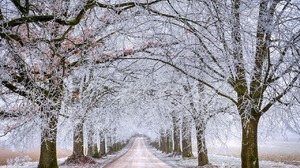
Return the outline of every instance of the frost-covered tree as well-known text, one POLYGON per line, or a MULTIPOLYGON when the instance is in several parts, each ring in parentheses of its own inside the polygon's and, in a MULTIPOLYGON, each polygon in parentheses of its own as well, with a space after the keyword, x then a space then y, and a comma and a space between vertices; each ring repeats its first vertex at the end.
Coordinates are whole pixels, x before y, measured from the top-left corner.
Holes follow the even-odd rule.
POLYGON ((102 3, 95 0, 77 1, 22 1, 6 0, 0 2, 0 8, 1 64, 1 75, 0 80, 2 85, 8 90, 26 100, 31 107, 35 107, 36 117, 39 118, 39 125, 42 131, 41 136, 41 150, 39 164, 39 168, 57 167, 56 146, 57 124, 64 98, 65 85, 64 80, 70 73, 74 67, 78 67, 83 63, 95 62, 100 63, 106 60, 114 59, 108 55, 104 55, 100 47, 103 43, 104 38, 113 35, 115 31, 102 32, 104 28, 118 20, 121 13, 134 7, 139 6, 148 6, 159 1, 141 3, 131 2, 118 3, 111 2, 108 4, 102 3))
MULTIPOLYGON (((225 99, 230 100, 235 106, 241 120, 242 130, 242 150, 241 155, 242 167, 259 167, 257 140, 257 134, 259 119, 266 113, 270 111, 279 112, 279 109, 271 108, 279 105, 292 103, 291 92, 297 92, 299 76, 299 17, 299 2, 295 0, 284 1, 278 0, 259 0, 253 1, 234 0, 230 1, 167 1, 159 6, 151 7, 147 9, 155 15, 168 19, 164 23, 168 24, 169 32, 165 33, 166 38, 174 37, 180 44, 173 47, 173 52, 166 52, 163 54, 156 51, 155 53, 162 56, 161 61, 173 67, 179 71, 203 85, 225 99)), ((163 20, 157 20, 157 26, 163 20)), ((157 58, 147 58, 157 61, 157 58)))
POLYGON ((69 158, 74 159, 77 157, 81 157, 85 154, 83 153, 84 137, 84 133, 85 129, 87 131, 89 151, 91 151, 87 153, 91 156, 98 156, 97 141, 96 135, 97 131, 97 126, 102 124, 101 120, 104 112, 101 111, 106 101, 108 101, 108 96, 112 96, 115 91, 115 86, 109 82, 107 82, 111 79, 107 77, 111 74, 109 72, 109 68, 98 67, 94 66, 93 69, 84 66, 79 69, 73 72, 71 77, 72 81, 69 87, 71 95, 70 97, 71 99, 67 105, 68 107, 68 111, 65 115, 69 116, 69 119, 74 123, 73 150, 73 155, 69 158), (102 71, 105 69, 106 73, 102 71))
POLYGON ((192 152, 192 125, 193 121, 191 116, 189 112, 186 110, 185 109, 182 115, 182 141, 181 139, 182 147, 182 157, 185 158, 193 158, 194 156, 192 152))
POLYGON ((226 112, 229 108, 226 101, 222 103, 220 99, 218 100, 216 95, 209 92, 203 84, 197 81, 195 82, 188 81, 182 86, 186 94, 182 99, 183 105, 193 119, 195 124, 196 133, 197 147, 198 161, 198 165, 205 165, 209 163, 209 159, 207 154, 206 137, 206 131, 209 120, 214 117, 220 113, 226 112))

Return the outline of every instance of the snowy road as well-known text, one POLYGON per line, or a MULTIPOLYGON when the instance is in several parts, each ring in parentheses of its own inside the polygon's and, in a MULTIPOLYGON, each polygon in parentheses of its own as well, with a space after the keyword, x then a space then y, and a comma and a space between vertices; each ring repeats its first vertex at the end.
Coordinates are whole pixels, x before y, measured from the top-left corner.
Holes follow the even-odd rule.
POLYGON ((131 148, 121 157, 106 167, 107 168, 172 168, 160 160, 151 153, 147 148, 144 143, 144 142, 143 138, 136 138, 131 148))

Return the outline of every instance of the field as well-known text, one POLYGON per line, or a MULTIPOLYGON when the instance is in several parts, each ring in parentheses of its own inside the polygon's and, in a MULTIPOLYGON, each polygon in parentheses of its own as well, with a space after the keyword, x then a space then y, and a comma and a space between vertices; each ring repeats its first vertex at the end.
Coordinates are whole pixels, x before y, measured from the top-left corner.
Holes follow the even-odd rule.
MULTIPOLYGON (((300 166, 300 143, 297 138, 289 141, 283 140, 269 141, 260 144, 259 149, 259 155, 261 162, 261 167, 288 167, 292 168, 300 166)), ((221 145, 208 143, 209 158, 211 163, 220 167, 222 167, 222 165, 232 167, 239 167, 240 163, 240 146, 238 142, 229 142, 226 147, 221 145)), ((24 163, 24 165, 36 165, 39 157, 39 150, 33 150, 25 152, 13 151, 8 149, 2 148, 0 151, 0 165, 16 165, 17 162, 19 167, 24 163), (30 162, 36 162, 34 163, 28 163, 30 162)), ((151 149, 152 152, 162 160, 174 167, 186 167, 193 166, 197 165, 197 159, 186 160, 182 160, 182 159, 162 154, 158 151, 151 149)), ((58 156, 61 162, 71 155, 71 150, 58 149, 58 156)), ((194 153, 196 156, 196 151, 194 148, 194 153)), ((13 168, 13 166, 7 166, 13 168)))
MULTIPOLYGON (((3 147, 0 151, 0 165, 5 165, 9 163, 10 162, 11 164, 17 162, 22 162, 31 161, 33 162, 38 161, 39 157, 39 150, 32 150, 25 152, 17 151, 13 151, 9 149, 3 149, 3 147)), ((64 150, 66 151, 61 150, 59 151, 58 152, 58 157, 60 158, 64 158, 71 155, 71 151, 69 150, 64 150)))

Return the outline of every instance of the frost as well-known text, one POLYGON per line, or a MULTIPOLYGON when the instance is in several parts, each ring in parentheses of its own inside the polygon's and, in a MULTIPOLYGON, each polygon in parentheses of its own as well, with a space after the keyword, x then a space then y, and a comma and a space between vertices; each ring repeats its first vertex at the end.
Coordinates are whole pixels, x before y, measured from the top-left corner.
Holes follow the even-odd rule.
MULTIPOLYGON (((203 159, 205 163, 209 160, 221 167, 236 166, 236 163, 228 163, 229 158, 222 158, 209 152, 210 146, 216 144, 226 147, 230 146, 231 140, 237 140, 238 144, 258 141, 247 151, 259 151, 265 147, 263 142, 281 135, 288 140, 290 132, 299 140, 300 131, 299 120, 300 95, 299 22, 300 11, 298 1, 180 1, 132 0, 97 1, 90 0, 78 1, 15 1, 5 0, 0 2, 0 128, 1 146, 17 150, 25 150, 48 144, 41 152, 47 152, 56 146, 51 142, 56 142, 58 148, 62 147, 70 149, 78 143, 80 154, 99 155, 90 151, 114 152, 125 142, 134 135, 147 135, 158 148, 172 156, 179 155, 185 149, 192 155, 191 144, 195 154, 210 154, 208 158, 203 159), (242 137, 253 138, 251 141, 242 137)), ((7 161, 12 166, 19 166, 28 162, 27 158, 16 158, 7 161)), ((256 159, 247 164, 257 165, 256 159)))
POLYGON ((26 162, 30 162, 32 159, 28 156, 27 155, 22 157, 17 157, 13 159, 8 159, 7 161, 7 165, 12 166, 17 166, 15 167, 21 166, 25 166, 26 164, 26 162))

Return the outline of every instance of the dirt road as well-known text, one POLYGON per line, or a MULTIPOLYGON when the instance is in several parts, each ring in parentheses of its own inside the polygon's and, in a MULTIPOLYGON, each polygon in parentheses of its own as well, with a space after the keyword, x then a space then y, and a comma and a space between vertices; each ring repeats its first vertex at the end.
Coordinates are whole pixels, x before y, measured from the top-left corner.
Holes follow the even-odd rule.
POLYGON ((143 138, 138 137, 140 138, 136 138, 131 148, 121 157, 106 167, 107 168, 172 168, 160 160, 151 153, 147 148, 144 143, 144 142, 143 138))

